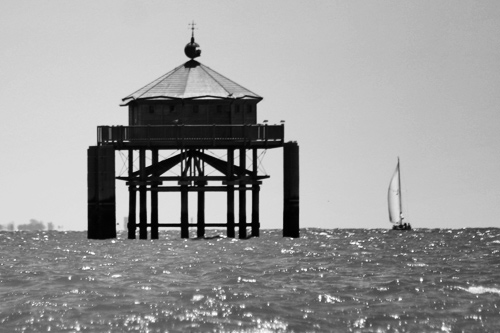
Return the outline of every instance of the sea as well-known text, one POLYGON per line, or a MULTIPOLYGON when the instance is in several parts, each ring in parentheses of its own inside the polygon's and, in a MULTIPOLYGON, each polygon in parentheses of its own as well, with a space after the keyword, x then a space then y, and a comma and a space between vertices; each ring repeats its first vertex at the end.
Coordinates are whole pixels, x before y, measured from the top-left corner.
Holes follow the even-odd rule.
POLYGON ((0 231, 0 332, 500 332, 500 229, 416 229, 404 232, 381 229, 300 229, 300 238, 283 238, 281 230, 261 230, 260 237, 243 240, 226 238, 224 230, 208 229, 206 239, 195 239, 194 229, 190 239, 181 239, 179 230, 161 230, 159 240, 128 240, 125 231, 113 240, 88 240, 86 232, 42 231, 0 231))

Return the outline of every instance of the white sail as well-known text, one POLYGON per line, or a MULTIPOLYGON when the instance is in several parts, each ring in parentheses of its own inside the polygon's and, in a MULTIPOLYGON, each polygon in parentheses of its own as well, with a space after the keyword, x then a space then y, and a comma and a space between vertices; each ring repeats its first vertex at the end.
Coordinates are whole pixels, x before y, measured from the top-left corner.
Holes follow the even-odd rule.
POLYGON ((399 159, 398 164, 390 182, 388 192, 388 196, 389 218, 392 223, 402 223, 402 217, 401 196, 401 192, 399 164, 399 159))

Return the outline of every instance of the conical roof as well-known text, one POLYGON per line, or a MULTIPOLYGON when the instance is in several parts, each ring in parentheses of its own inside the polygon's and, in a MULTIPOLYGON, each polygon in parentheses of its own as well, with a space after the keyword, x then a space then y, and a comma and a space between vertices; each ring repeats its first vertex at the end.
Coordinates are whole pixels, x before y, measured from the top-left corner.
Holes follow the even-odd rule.
POLYGON ((184 99, 198 100, 215 99, 247 99, 261 101, 262 97, 245 88, 195 60, 191 59, 133 93, 122 99, 124 106, 135 100, 161 100, 184 99))

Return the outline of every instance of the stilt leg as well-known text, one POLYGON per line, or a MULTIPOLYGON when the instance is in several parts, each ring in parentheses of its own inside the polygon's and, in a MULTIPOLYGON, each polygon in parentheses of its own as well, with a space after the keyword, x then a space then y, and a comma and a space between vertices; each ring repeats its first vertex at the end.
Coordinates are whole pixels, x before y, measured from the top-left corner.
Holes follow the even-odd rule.
MULTIPOLYGON (((151 239, 159 239, 158 213, 158 192, 154 190, 158 187, 155 179, 151 186, 151 239)), ((152 164, 155 165, 158 163, 158 149, 152 149, 152 164)), ((156 177, 158 176, 155 172, 152 177, 156 177)))
MULTIPOLYGON (((129 213, 127 229, 128 229, 128 239, 135 239, 136 237, 136 185, 129 185, 129 213)), ((129 181, 132 182, 133 166, 133 151, 134 150, 130 149, 128 159, 128 169, 129 181)))
POLYGON ((130 185, 129 188, 129 207, 128 230, 128 239, 135 239, 136 237, 136 186, 130 185))
POLYGON ((260 235, 259 206, 259 197, 260 187, 258 184, 254 184, 253 186, 252 184, 252 225, 251 223, 252 229, 252 236, 255 237, 259 237, 260 235))
POLYGON ((284 202, 283 225, 283 236, 297 238, 299 237, 299 148, 297 142, 287 142, 284 146, 284 159, 283 157, 284 165, 283 173, 284 181, 284 202))
POLYGON ((228 149, 227 159, 228 163, 227 164, 228 168, 227 175, 227 179, 228 183, 227 188, 227 237, 231 238, 235 238, 235 230, 234 201, 234 191, 233 178, 234 170, 233 172, 234 156, 234 149, 228 149))
POLYGON ((200 190, 198 193, 198 201, 197 230, 197 237, 202 238, 205 236, 205 200, 204 181, 202 186, 201 184, 200 186, 200 190))
POLYGON ((181 185, 181 238, 189 238, 189 228, 188 203, 188 186, 186 185, 181 185))
POLYGON ((116 209, 115 186, 115 155, 114 146, 91 146, 88 150, 88 176, 87 180, 88 190, 88 228, 87 235, 89 239, 103 239, 116 238, 116 209))
POLYGON ((252 228, 252 237, 259 237, 260 235, 259 199, 260 186, 257 182, 258 168, 257 154, 257 150, 255 147, 253 150, 252 162, 253 164, 253 174, 252 197, 252 220, 251 224, 252 228))
MULTIPOLYGON (((246 183, 245 179, 246 175, 242 173, 240 174, 239 195, 239 239, 247 239, 246 230, 246 225, 247 227, 246 220, 246 183)), ((245 171, 246 165, 246 149, 240 149, 240 169, 245 171)))
MULTIPOLYGON (((139 187, 139 197, 140 204, 139 219, 140 219, 139 224, 139 239, 147 239, 147 192, 146 185, 141 184, 139 187)), ((141 149, 139 152, 140 174, 140 178, 141 182, 145 182, 146 178, 145 167, 145 150, 141 149)))

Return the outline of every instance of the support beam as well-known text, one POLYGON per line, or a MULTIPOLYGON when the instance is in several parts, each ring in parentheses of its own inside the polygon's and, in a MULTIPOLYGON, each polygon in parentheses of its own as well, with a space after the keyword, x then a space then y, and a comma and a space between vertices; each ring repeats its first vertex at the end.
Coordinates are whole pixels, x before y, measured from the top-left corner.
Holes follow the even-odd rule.
MULTIPOLYGON (((187 189, 188 192, 201 192, 199 191, 208 192, 227 192, 227 186, 206 186, 202 187, 196 186, 188 186, 187 189)), ((147 191, 166 192, 180 192, 181 188, 178 186, 158 186, 154 189, 150 188, 147 188, 147 191)), ((234 188, 235 181, 232 183, 233 191, 250 191, 253 189, 250 187, 240 187, 234 188)), ((261 185, 261 181, 256 184, 261 185)), ((250 185, 247 181, 247 185, 250 185)), ((135 185, 141 185, 140 183, 135 185)))
POLYGON ((283 170, 284 196, 283 228, 283 237, 288 237, 299 238, 299 148, 297 142, 287 142, 284 146, 283 170))
MULTIPOLYGON (((197 205, 198 205, 197 216, 197 237, 202 239, 205 235, 205 187, 208 181, 202 180, 195 183, 199 189, 197 205)), ((198 157, 194 157, 195 171, 196 169, 197 176, 203 178, 205 173, 205 165, 203 161, 198 157)))
MULTIPOLYGON (((139 185, 139 198, 140 204, 139 211, 139 239, 147 239, 147 190, 146 185, 139 185)), ((140 149, 139 152, 140 176, 140 180, 144 182, 146 179, 145 165, 146 153, 145 149, 140 149)))
POLYGON ((252 237, 260 237, 260 223, 259 218, 260 220, 259 207, 259 197, 260 187, 257 182, 258 168, 258 157, 257 150, 255 147, 252 152, 253 173, 252 176, 253 180, 252 191, 252 220, 251 224, 252 230, 252 237))
MULTIPOLYGON (((129 213, 127 229, 128 229, 128 239, 135 239, 136 237, 136 185, 129 185, 129 213)), ((133 149, 130 149, 128 153, 128 171, 129 177, 132 177, 133 171, 133 149)))
MULTIPOLYGON (((150 193, 151 201, 151 239, 159 239, 158 216, 158 192, 153 189, 158 187, 157 183, 153 182, 151 186, 151 195, 150 193)), ((152 157, 152 166, 158 165, 158 153, 159 155, 158 149, 151 149, 152 157)), ((157 170, 155 168, 152 177, 158 177, 157 170)))
POLYGON ((235 238, 235 230, 234 201, 234 185, 232 185, 233 177, 234 173, 233 169, 234 161, 234 149, 228 149, 227 156, 227 183, 228 181, 227 190, 227 238, 235 238))
POLYGON ((115 187, 115 152, 113 146, 103 145, 105 146, 92 146, 88 148, 88 239, 101 239, 116 238, 116 210, 115 187))
POLYGON ((190 182, 185 179, 188 175, 188 170, 190 170, 191 159, 188 156, 188 151, 182 148, 180 154, 182 156, 181 161, 181 179, 179 183, 181 191, 181 238, 189 238, 189 215, 188 211, 189 207, 188 200, 188 185, 190 182), (188 160, 186 162, 186 157, 188 160))
POLYGON ((258 185, 253 185, 252 188, 252 221, 251 225, 252 231, 252 236, 255 237, 260 237, 260 224, 259 203, 259 198, 260 186, 258 185))
POLYGON ((198 193, 198 198, 197 225, 197 237, 202 239, 205 235, 205 192, 203 189, 205 186, 205 182, 199 182, 198 185, 200 187, 200 191, 198 193))
MULTIPOLYGON (((239 185, 239 190, 240 188, 239 195, 239 239, 247 239, 246 230, 246 179, 245 174, 240 174, 239 185)), ((246 170, 246 149, 242 148, 240 151, 240 169, 246 170)))
POLYGON ((188 204, 188 196, 187 185, 181 185, 181 238, 189 238, 189 223, 188 204))
MULTIPOLYGON (((159 226, 162 227, 176 227, 178 228, 182 225, 179 223, 159 223, 159 226)), ((208 227, 225 227, 228 225, 225 223, 205 223, 205 226, 208 227)), ((198 224, 196 223, 189 223, 188 226, 191 227, 197 227, 198 224)), ((238 223, 235 223, 235 226, 238 226, 238 223)))

